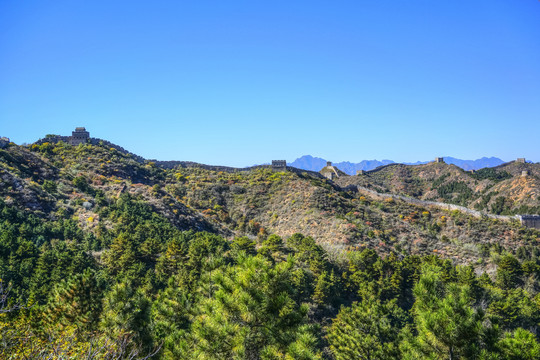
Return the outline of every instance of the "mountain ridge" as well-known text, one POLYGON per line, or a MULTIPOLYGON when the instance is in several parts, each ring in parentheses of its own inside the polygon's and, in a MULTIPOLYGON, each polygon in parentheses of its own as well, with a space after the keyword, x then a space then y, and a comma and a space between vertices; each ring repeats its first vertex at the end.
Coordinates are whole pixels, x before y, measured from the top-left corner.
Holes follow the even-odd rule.
MULTIPOLYGON (((274 171, 268 166, 261 166, 240 171, 224 171, 208 167, 180 163, 175 166, 162 167, 151 161, 141 164, 130 155, 104 144, 84 144, 73 146, 60 142, 56 144, 46 143, 25 147, 12 144, 0 151, 0 194, 6 204, 51 220, 59 218, 72 221, 83 230, 96 236, 118 219, 106 208, 133 199, 146 204, 155 213, 180 230, 206 231, 230 238, 237 236, 262 237, 272 234, 287 237, 299 232, 310 236, 334 251, 346 251, 352 247, 363 246, 374 248, 378 253, 387 254, 393 251, 424 255, 436 252, 459 263, 475 263, 480 256, 479 250, 472 246, 487 226, 484 219, 435 207, 422 207, 397 199, 381 198, 376 194, 361 194, 355 186, 361 186, 390 193, 408 193, 400 190, 400 183, 387 182, 386 174, 390 169, 363 176, 343 176, 332 182, 319 174, 306 171, 274 171), (444 235, 447 239, 460 238, 460 243, 450 244, 439 240, 444 235), (462 224, 474 224, 474 231, 463 232, 462 224), (465 252, 462 243, 468 243, 474 251, 465 252)), ((497 221, 496 225, 490 221, 493 231, 486 239, 486 246, 493 241, 509 243, 516 248, 525 244, 521 236, 522 228, 518 221, 497 221)), ((416 171, 423 167, 459 169, 452 165, 434 163, 417 167, 408 165, 416 171)), ((431 187, 420 187, 420 183, 410 191, 429 192, 431 187)), ((426 185, 438 180, 442 175, 431 175, 426 185)), ((453 179, 444 177, 444 185, 453 179)), ((451 203, 456 203, 454 197, 448 197, 451 203)), ((520 175, 521 167, 513 171, 520 175)), ((535 169, 530 168, 531 175, 536 174, 535 169)), ((399 168, 407 166, 395 164, 399 168)))
MULTIPOLYGON (((112 147, 121 152, 134 158, 137 162, 142 163, 149 161, 157 164, 166 168, 171 168, 179 165, 183 167, 190 166, 199 166, 216 169, 247 169, 259 166, 257 165, 240 168, 221 165, 210 165, 188 161, 173 160, 169 161, 163 161, 156 159, 146 159, 125 149, 118 145, 103 139, 93 137, 89 137, 89 133, 85 133, 86 141, 95 145, 101 144, 112 147)), ((448 156, 443 158, 446 163, 455 165, 465 170, 478 170, 484 168, 500 166, 507 162, 495 157, 484 157, 474 160, 463 160, 448 156)), ((400 164, 388 159, 378 160, 375 159, 371 160, 363 160, 358 163, 346 161, 335 163, 333 164, 348 175, 356 175, 358 170, 368 171, 373 170, 381 166, 392 164, 400 164)), ((317 172, 327 165, 328 160, 310 155, 303 155, 287 165, 300 169, 317 172)), ((56 143, 60 141, 69 142, 70 136, 53 135, 51 134, 34 142, 33 144, 40 145, 47 143, 56 143)), ((407 162, 401 164, 408 165, 420 165, 428 163, 432 161, 418 161, 416 162, 407 162)))
MULTIPOLYGON (((449 164, 453 164, 465 170, 476 170, 498 166, 503 164, 506 162, 496 157, 483 157, 479 159, 471 160, 464 160, 447 156, 449 157, 444 157, 444 161, 449 164)), ((332 164, 349 175, 355 175, 357 171, 361 170, 366 171, 372 170, 382 166, 396 163, 395 161, 387 159, 379 160, 373 159, 375 160, 363 160, 357 163, 353 163, 348 161, 337 162, 332 164)), ((290 163, 288 165, 305 170, 318 171, 325 166, 328 160, 310 155, 304 155, 290 163)), ((405 165, 419 165, 428 163, 431 161, 419 161, 415 162, 402 163, 405 165)))

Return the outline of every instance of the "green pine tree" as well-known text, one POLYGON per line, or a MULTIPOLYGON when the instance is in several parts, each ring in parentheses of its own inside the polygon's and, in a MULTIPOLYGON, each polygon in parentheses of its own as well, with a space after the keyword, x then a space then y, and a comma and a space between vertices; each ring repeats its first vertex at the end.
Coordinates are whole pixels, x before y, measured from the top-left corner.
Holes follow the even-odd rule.
POLYGON ((445 285, 442 279, 442 269, 437 266, 425 264, 419 281, 414 288, 414 293, 416 300, 413 310, 417 336, 413 336, 408 330, 404 332, 405 340, 401 345, 404 359, 475 359, 486 353, 492 351, 498 335, 496 327, 490 326, 482 310, 473 308, 472 292, 469 286, 452 283, 445 285))
POLYGON ((89 269, 82 273, 77 274, 63 281, 54 287, 45 311, 45 316, 51 324, 57 324, 62 327, 74 325, 80 330, 87 331, 94 329, 98 322, 101 311, 101 294, 102 290, 98 283, 95 272, 89 269))
POLYGON ((162 354, 164 358, 171 359, 178 359, 185 358, 188 348, 188 346, 185 340, 192 318, 193 296, 188 292, 186 287, 181 282, 180 278, 175 277, 171 277, 166 288, 162 291, 152 305, 152 327, 155 338, 163 342, 163 349, 162 354))
POLYGON ((101 328, 111 339, 128 338, 133 345, 150 348, 152 344, 152 340, 150 336, 150 302, 143 294, 141 290, 134 288, 131 282, 123 282, 115 285, 105 297, 104 301, 101 328))
POLYGON ((305 327, 307 308, 295 302, 295 290, 291 285, 292 270, 294 266, 292 259, 274 264, 260 256, 252 257, 240 256, 237 265, 215 270, 210 278, 214 286, 198 306, 191 330, 192 358, 205 359, 281 359, 285 358, 296 359, 319 359, 311 327, 305 327))
POLYGON ((343 307, 329 329, 327 338, 332 352, 336 360, 361 359, 370 360, 381 359, 394 359, 399 358, 398 336, 406 318, 405 313, 392 301, 384 304, 373 297, 360 302, 356 302, 350 307, 343 307))

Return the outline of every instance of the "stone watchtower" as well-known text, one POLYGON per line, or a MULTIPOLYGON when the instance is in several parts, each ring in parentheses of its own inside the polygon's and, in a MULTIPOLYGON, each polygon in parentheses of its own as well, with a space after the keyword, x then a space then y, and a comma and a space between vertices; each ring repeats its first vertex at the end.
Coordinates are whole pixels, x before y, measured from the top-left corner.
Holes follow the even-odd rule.
POLYGON ((536 215, 518 215, 518 219, 519 218, 522 225, 527 227, 532 228, 540 229, 540 216, 536 215))
POLYGON ((86 143, 89 139, 89 133, 90 132, 86 131, 85 127, 78 127, 72 132, 72 136, 70 138, 70 144, 74 146, 78 145, 82 143, 86 143))
POLYGON ((272 170, 277 171, 286 171, 287 169, 287 165, 286 160, 272 160, 272 170))
POLYGON ((325 177, 330 180, 335 180, 333 179, 338 178, 345 175, 345 173, 344 173, 336 167, 332 165, 332 162, 328 161, 327 160, 327 164, 319 173, 325 177))
POLYGON ((444 163, 444 158, 442 157, 436 157, 435 160, 436 163, 444 163))
POLYGON ((10 143, 10 139, 6 137, 0 137, 0 148, 5 148, 10 143))

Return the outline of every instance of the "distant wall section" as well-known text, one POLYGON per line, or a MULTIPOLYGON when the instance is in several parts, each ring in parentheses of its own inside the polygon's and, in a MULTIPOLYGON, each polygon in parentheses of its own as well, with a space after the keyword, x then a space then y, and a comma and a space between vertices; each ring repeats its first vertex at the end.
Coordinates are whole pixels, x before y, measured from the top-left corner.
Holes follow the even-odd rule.
POLYGON ((540 216, 536 215, 519 215, 518 217, 520 220, 522 225, 528 227, 533 228, 540 229, 540 216))

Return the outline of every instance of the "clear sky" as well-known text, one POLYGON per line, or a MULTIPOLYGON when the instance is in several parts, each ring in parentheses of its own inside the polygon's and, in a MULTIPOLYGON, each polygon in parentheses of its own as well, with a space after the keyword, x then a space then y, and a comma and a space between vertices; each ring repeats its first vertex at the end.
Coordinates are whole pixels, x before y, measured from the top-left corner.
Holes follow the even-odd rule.
POLYGON ((31 143, 49 133, 68 135, 77 126, 85 126, 92 136, 107 139, 145 157, 166 160, 188 160, 212 164, 243 166, 282 158, 291 161, 305 153, 335 161, 372 159, 402 161, 430 160, 436 156, 452 156, 468 160, 488 155, 508 160, 522 156, 540 162, 540 0, 485 0, 455 1, 414 0, 332 1, 222 1, 0 0, 0 136, 7 136, 17 143, 31 143))

